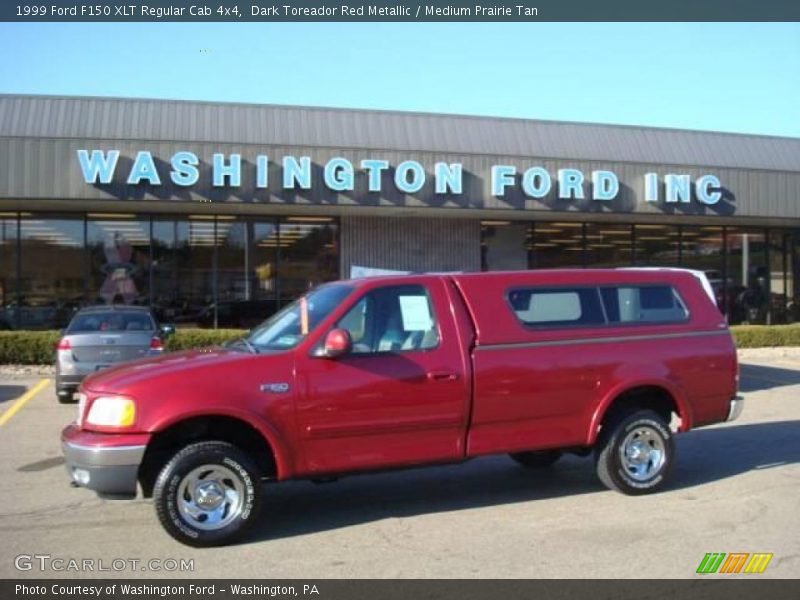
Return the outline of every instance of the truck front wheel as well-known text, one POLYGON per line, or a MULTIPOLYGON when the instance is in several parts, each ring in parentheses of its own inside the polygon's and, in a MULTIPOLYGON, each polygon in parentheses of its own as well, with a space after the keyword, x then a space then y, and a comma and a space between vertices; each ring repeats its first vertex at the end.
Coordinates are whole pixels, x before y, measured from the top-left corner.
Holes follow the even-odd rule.
POLYGON ((596 466, 598 477, 608 488, 630 495, 639 495, 654 492, 664 484, 674 462, 674 441, 668 425, 661 416, 651 410, 642 410, 631 414, 602 429, 596 451, 596 466))
POLYGON ((258 468, 252 459, 232 444, 216 441, 207 441, 188 445, 176 454, 162 469, 155 484, 153 495, 157 515, 162 525, 173 538, 187 545, 198 547, 216 546, 228 544, 242 536, 258 517, 262 495, 261 476, 258 468))

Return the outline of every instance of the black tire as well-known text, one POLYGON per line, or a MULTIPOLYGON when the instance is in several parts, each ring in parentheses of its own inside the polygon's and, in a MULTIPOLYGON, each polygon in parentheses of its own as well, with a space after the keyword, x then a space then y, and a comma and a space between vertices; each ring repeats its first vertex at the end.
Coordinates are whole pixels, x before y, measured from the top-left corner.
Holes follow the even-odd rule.
POLYGON ((75 390, 68 388, 59 388, 57 383, 56 386, 56 393, 59 404, 73 404, 78 402, 74 398, 75 390))
POLYGON ((551 466, 560 459, 563 454, 560 450, 543 450, 541 451, 533 451, 514 453, 509 455, 515 462, 528 468, 543 468, 551 466))
POLYGON ((655 492, 664 485, 673 466, 675 449, 673 437, 668 425, 661 416, 651 410, 641 410, 623 417, 603 428, 596 449, 596 468, 598 477, 608 488, 629 495, 640 495, 655 492), (626 454, 625 449, 630 449, 631 454, 626 454))
POLYGON ((162 469, 156 481, 153 492, 156 513, 161 524, 170 535, 180 542, 193 547, 206 547, 230 544, 240 538, 257 519, 260 511, 262 492, 261 474, 255 462, 246 454, 231 444, 218 441, 207 441, 188 445, 176 454, 162 469), (216 528, 211 522, 215 510, 198 508, 196 518, 186 513, 186 505, 196 508, 206 500, 205 492, 194 485, 200 504, 196 502, 189 491, 191 481, 197 481, 199 485, 211 486, 211 501, 218 500, 221 520, 216 528), (231 502, 226 491, 232 491, 238 502, 231 502), (204 480, 202 472, 212 473, 204 480))

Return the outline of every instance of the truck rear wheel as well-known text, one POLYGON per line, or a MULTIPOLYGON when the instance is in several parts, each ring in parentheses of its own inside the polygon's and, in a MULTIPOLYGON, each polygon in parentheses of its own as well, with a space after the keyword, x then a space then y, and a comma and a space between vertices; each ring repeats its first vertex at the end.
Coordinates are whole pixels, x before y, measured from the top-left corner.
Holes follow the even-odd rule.
POLYGON ((563 452, 556 450, 545 450, 541 451, 533 451, 514 453, 509 455, 513 460, 522 465, 529 468, 544 468, 552 465, 561 458, 563 452))
POLYGON ((630 495, 639 495, 653 492, 663 486, 672 467, 674 459, 674 441, 668 425, 661 416, 651 410, 642 410, 631 414, 608 426, 608 431, 602 431, 596 450, 596 466, 598 477, 608 488, 630 495))
POLYGON ((261 475, 254 461, 235 446, 225 442, 209 441, 191 444, 179 451, 162 469, 155 484, 153 495, 157 515, 162 525, 173 538, 187 545, 198 547, 216 546, 228 544, 242 536, 258 517, 262 494, 261 475))

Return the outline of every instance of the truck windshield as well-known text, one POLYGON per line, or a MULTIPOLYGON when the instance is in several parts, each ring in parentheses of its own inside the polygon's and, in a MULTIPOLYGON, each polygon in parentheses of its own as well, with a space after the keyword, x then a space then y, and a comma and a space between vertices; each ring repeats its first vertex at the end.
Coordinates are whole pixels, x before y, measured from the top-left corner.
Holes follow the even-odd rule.
POLYGON ((331 284, 319 288, 302 297, 278 312, 262 324, 251 331, 246 340, 259 350, 284 350, 294 348, 349 295, 354 287, 340 284, 331 284))

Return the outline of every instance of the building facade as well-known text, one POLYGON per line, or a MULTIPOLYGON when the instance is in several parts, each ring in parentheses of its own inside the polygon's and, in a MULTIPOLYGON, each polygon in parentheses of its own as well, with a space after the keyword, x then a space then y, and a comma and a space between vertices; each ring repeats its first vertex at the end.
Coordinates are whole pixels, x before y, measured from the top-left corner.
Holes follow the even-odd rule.
POLYGON ((566 267, 683 266, 705 271, 717 292, 718 302, 731 322, 781 323, 800 319, 800 139, 648 128, 409 113, 176 101, 0 95, 0 329, 61 328, 80 305, 112 302, 151 305, 161 320, 187 326, 244 327, 255 325, 314 284, 355 274, 358 267, 412 271, 461 271, 566 267))

